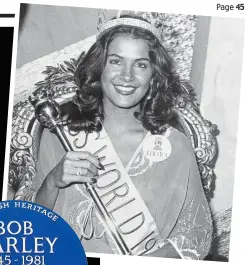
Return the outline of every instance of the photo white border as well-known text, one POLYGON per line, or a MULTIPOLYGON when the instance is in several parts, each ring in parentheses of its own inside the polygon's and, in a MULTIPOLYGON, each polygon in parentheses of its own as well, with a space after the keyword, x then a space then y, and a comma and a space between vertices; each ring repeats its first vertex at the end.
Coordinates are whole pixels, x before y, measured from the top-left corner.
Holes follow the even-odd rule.
MULTIPOLYGON (((12 7, 5 13, 15 13, 15 19, 5 19, 0 20, 0 26, 14 26, 13 52, 12 57, 11 78, 9 99, 8 120, 6 143, 5 163, 4 174, 3 195, 2 199, 7 199, 7 193, 9 150, 11 134, 11 129, 16 67, 17 48, 18 40, 19 5, 21 2, 33 4, 53 5, 64 6, 73 6, 95 8, 134 10, 140 11, 142 5, 142 10, 157 11, 167 13, 173 13, 190 14, 208 16, 246 18, 245 25, 245 39, 243 55, 243 66, 241 88, 240 97, 238 135, 235 169, 233 206, 232 217, 232 226, 230 247, 229 264, 244 264, 247 262, 246 257, 248 232, 246 226, 248 221, 246 210, 248 208, 246 202, 248 202, 247 194, 248 182, 248 175, 246 171, 246 155, 248 146, 247 127, 247 114, 248 84, 247 80, 248 64, 247 60, 248 56, 248 30, 247 13, 248 5, 245 4, 245 12, 235 11, 231 12, 219 11, 216 10, 216 4, 233 4, 234 6, 239 3, 244 3, 244 1, 217 1, 213 0, 205 1, 180 1, 176 0, 172 1, 162 1, 152 0, 150 4, 144 1, 124 0, 123 2, 111 1, 107 0, 101 1, 92 0, 88 1, 74 1, 49 0, 17 1, 8 1, 7 8, 12 7)), ((102 265, 127 264, 136 264, 142 262, 142 265, 147 265, 154 262, 156 265, 163 264, 181 264, 182 260, 158 258, 146 257, 133 257, 91 253, 86 253, 90 257, 100 257, 102 265)), ((216 264, 216 261, 191 261, 183 260, 184 264, 207 264, 216 264)), ((1 13, 4 13, 2 8, 5 4, 0 3, 1 13)))

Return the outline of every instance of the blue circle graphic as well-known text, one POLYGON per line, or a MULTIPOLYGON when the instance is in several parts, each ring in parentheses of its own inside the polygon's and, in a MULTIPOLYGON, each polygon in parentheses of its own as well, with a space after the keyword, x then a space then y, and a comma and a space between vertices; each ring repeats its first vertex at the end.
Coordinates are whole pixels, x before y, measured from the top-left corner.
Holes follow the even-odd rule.
POLYGON ((77 235, 66 221, 57 214, 49 209, 38 204, 22 201, 2 201, 0 204, 0 265, 83 265, 87 265, 87 260, 84 249, 77 235))

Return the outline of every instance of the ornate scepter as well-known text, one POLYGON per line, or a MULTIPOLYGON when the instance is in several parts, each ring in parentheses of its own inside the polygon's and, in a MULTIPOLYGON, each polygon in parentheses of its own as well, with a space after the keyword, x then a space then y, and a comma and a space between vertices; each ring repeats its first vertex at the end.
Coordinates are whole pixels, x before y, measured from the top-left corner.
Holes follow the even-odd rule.
MULTIPOLYGON (((60 105, 53 99, 51 91, 46 90, 46 97, 41 98, 37 97, 32 98, 30 95, 29 99, 35 110, 35 116, 42 126, 48 128, 51 132, 55 133, 64 147, 66 151, 74 151, 71 145, 63 132, 61 124, 62 124, 60 105)), ((118 249, 120 254, 127 255, 132 255, 131 250, 129 249, 121 235, 115 226, 112 217, 108 212, 96 191, 94 187, 89 183, 83 183, 89 194, 93 200, 100 215, 104 221, 118 249)))

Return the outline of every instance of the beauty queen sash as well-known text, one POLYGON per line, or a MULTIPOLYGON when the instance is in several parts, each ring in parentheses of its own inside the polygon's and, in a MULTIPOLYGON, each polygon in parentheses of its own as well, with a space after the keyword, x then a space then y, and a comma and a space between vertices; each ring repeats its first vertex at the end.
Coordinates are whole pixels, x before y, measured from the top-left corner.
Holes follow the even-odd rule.
MULTIPOLYGON (((139 193, 136 189, 132 181, 127 173, 137 154, 142 150, 146 153, 147 157, 151 159, 152 163, 158 161, 163 161, 163 157, 170 154, 161 152, 161 135, 155 141, 155 145, 149 147, 152 135, 148 133, 135 152, 126 169, 123 166, 115 151, 113 146, 104 128, 100 134, 92 133, 87 136, 83 131, 77 134, 70 133, 65 128, 64 133, 75 151, 87 151, 105 159, 101 162, 105 166, 105 171, 99 171, 99 177, 95 187, 97 192, 109 213, 113 218, 115 226, 122 236, 126 244, 131 251, 133 255, 141 255, 150 253, 155 251, 163 246, 165 240, 161 238, 160 233, 154 220, 139 193)), ((110 243, 113 252, 119 254, 113 239, 110 243)), ((102 223, 108 233, 108 228, 98 213, 97 216, 102 223)), ((78 190, 83 186, 77 183, 74 187, 78 190)), ((167 134, 162 137, 166 140, 170 130, 167 130, 167 134)), ((111 233, 107 234, 111 239, 111 233)))

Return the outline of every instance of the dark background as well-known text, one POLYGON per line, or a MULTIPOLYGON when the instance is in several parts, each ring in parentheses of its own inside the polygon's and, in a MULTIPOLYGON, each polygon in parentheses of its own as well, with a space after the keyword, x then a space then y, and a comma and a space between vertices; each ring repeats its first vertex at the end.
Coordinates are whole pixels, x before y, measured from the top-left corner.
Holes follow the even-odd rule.
POLYGON ((13 36, 14 28, 12 27, 0 27, 0 32, 1 40, 0 44, 1 56, 1 62, 2 68, 0 76, 1 80, 1 110, 2 126, 1 130, 2 134, 1 149, 1 171, 2 173, 0 179, 0 200, 2 197, 2 192, 3 180, 4 170, 5 154, 7 125, 8 111, 9 96, 10 80, 11 64, 12 56, 13 36))

